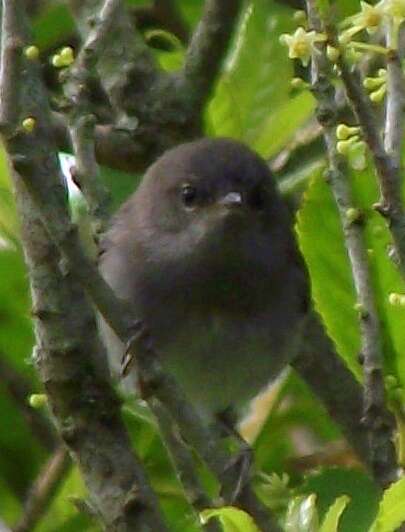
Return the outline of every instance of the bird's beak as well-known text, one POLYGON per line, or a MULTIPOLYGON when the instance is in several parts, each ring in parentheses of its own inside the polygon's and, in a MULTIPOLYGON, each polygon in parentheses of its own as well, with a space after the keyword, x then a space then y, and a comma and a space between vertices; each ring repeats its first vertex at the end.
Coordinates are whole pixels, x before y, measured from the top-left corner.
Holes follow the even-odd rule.
POLYGON ((233 208, 242 206, 243 202, 241 194, 238 192, 229 192, 218 202, 222 205, 223 205, 228 208, 233 208))

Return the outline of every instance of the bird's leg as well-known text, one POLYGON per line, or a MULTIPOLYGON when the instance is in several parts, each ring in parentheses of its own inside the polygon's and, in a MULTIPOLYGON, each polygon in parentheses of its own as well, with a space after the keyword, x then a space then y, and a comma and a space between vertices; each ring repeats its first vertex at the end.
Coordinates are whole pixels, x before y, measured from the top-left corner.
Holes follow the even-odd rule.
POLYGON ((121 379, 128 375, 131 368, 135 360, 135 346, 141 341, 148 336, 148 332, 142 320, 135 320, 131 326, 129 338, 125 346, 125 350, 121 360, 121 379))
POLYGON ((243 491, 244 487, 249 483, 251 475, 253 460, 253 452, 251 447, 242 437, 236 428, 236 417, 232 409, 229 408, 216 416, 217 425, 224 436, 231 436, 237 443, 239 447, 237 453, 233 456, 224 469, 222 482, 221 495, 227 504, 233 504, 239 497, 243 491))

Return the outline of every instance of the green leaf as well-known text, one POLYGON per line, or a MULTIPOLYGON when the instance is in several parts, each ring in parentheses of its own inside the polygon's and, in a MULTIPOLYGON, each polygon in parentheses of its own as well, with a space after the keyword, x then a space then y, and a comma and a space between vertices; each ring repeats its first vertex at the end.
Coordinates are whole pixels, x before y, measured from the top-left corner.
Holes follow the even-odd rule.
POLYGON ((405 522, 405 506, 404 502, 405 498, 405 478, 402 478, 385 491, 379 506, 377 517, 370 530, 370 532, 395 532, 402 523, 405 522))
MULTIPOLYGON (((293 68, 292 62, 288 59, 286 51, 279 41, 280 34, 290 31, 293 27, 291 10, 271 0, 252 0, 247 6, 242 16, 231 51, 213 97, 207 109, 207 119, 209 126, 209 134, 217 136, 228 136, 240 139, 253 147, 258 139, 260 150, 264 155, 268 151, 267 144, 269 137, 273 140, 272 150, 279 149, 291 133, 311 111, 311 106, 306 103, 301 109, 296 121, 293 113, 287 113, 288 106, 291 102, 289 95, 293 68), (293 122, 288 127, 288 134, 283 134, 289 117, 293 122), (277 113, 282 105, 286 106, 283 112, 277 113), (280 136, 280 142, 274 141, 280 136)), ((304 99, 310 100, 311 96, 307 95, 304 99)))
POLYGON ((38 46, 40 50, 49 48, 63 44, 65 39, 73 34, 75 27, 74 22, 69 9, 65 4, 55 2, 51 2, 46 9, 41 11, 39 15, 34 21, 33 29, 34 33, 34 43, 38 46))
POLYGON ((311 495, 295 497, 290 503, 287 510, 285 525, 285 532, 318 532, 319 524, 318 515, 316 507, 316 496, 312 493, 311 495))
POLYGON ((339 532, 364 532, 368 530, 376 515, 379 501, 381 493, 369 476, 360 470, 334 467, 332 468, 325 468, 310 475, 306 479, 304 484, 299 488, 299 492, 303 494, 316 494, 318 511, 322 521, 338 497, 345 496, 350 497, 351 502, 347 507, 340 519, 339 524, 339 532))
POLYGON ((352 371, 361 379, 361 369, 357 361, 357 356, 360 349, 360 334, 357 314, 354 308, 356 298, 351 273, 350 265, 344 243, 343 234, 337 209, 329 187, 324 179, 318 176, 312 182, 305 195, 303 204, 298 214, 297 229, 299 244, 306 261, 310 275, 314 302, 325 323, 328 333, 335 342, 339 353, 344 359, 352 371))
POLYGON ((349 178, 352 184, 354 199, 358 207, 362 209, 365 214, 366 220, 364 230, 365 246, 370 250, 369 261, 377 307, 381 323, 384 355, 384 368, 386 373, 393 374, 404 389, 405 385, 405 360, 402 355, 405 349, 405 330, 403 326, 405 315, 405 308, 400 306, 393 306, 389 301, 390 292, 405 294, 405 284, 395 266, 388 256, 387 251, 391 242, 391 236, 384 220, 371 206, 379 199, 379 190, 372 170, 370 167, 362 172, 351 172, 349 178))
POLYGON ((252 142, 252 146, 263 158, 269 158, 273 156, 287 143, 297 130, 301 126, 305 123, 314 111, 315 104, 313 96, 308 92, 302 92, 288 101, 282 104, 273 112, 269 114, 267 119, 262 123, 256 139, 252 142))
POLYGON ((42 519, 40 527, 41 532, 73 532, 79 530, 85 532, 98 532, 102 529, 97 522, 84 512, 79 512, 73 500, 86 500, 88 496, 87 490, 84 484, 77 467, 72 467, 59 487, 57 493, 45 515, 42 519))
MULTIPOLYGON (((350 264, 344 242, 340 219, 330 188, 326 181, 318 176, 312 183, 308 190, 298 217, 297 229, 300 246, 306 260, 311 278, 313 295, 316 307, 323 319, 329 334, 335 342, 339 353, 344 359, 351 370, 361 379, 361 369, 356 361, 360 348, 359 320, 354 308, 356 297, 353 284, 350 264)), ((352 188, 353 207, 362 210, 365 219, 363 235, 365 248, 369 250, 368 257, 372 285, 381 325, 381 332, 385 373, 394 375, 402 387, 405 388, 405 359, 401 354, 405 349, 405 330, 403 326, 405 315, 405 308, 399 305, 395 306, 389 303, 390 292, 405 294, 405 284, 395 266, 388 257, 387 249, 391 240, 389 232, 383 219, 371 206, 378 200, 378 189, 372 169, 368 167, 364 171, 348 172, 347 178, 352 188)))
POLYGON ((223 527, 224 532, 260 532, 250 515, 240 509, 233 507, 223 507, 216 509, 208 509, 201 512, 200 515, 203 524, 207 523, 212 517, 217 517, 220 521, 223 527))
POLYGON ((338 527, 340 519, 342 514, 351 499, 347 495, 342 495, 336 499, 329 509, 324 519, 320 528, 320 532, 338 532, 338 527))

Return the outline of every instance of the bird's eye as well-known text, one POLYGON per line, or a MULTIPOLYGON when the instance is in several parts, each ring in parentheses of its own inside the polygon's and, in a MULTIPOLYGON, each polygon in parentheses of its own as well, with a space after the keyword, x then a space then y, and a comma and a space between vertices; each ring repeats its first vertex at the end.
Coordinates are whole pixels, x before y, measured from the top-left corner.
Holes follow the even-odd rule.
POLYGON ((187 184, 184 184, 182 188, 181 193, 181 197, 183 202, 186 207, 190 207, 194 204, 197 197, 197 191, 195 187, 191 185, 187 184))
POLYGON ((264 208, 265 204, 265 191, 258 187, 255 187, 251 192, 249 196, 248 202, 251 207, 255 209, 260 210, 264 208))

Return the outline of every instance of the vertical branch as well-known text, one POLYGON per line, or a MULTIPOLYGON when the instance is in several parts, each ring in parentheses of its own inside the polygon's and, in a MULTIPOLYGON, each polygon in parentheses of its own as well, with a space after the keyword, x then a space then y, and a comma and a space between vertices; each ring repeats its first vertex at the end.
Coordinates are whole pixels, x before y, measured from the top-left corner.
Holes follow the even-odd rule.
POLYGON ((34 359, 45 387, 60 435, 71 451, 83 475, 95 510, 108 530, 151 532, 157 530, 166 530, 155 495, 149 486, 142 468, 132 452, 128 436, 120 418, 119 403, 103 372, 103 350, 98 339, 93 308, 72 273, 77 265, 61 265, 61 257, 55 245, 50 241, 48 232, 51 228, 43 223, 44 219, 33 200, 34 190, 43 196, 47 213, 57 212, 58 223, 72 230, 56 151, 49 133, 51 123, 49 106, 40 80, 38 67, 23 55, 23 47, 29 44, 29 31, 22 0, 3 0, 3 25, 0 87, 2 134, 12 168, 12 176, 22 229, 22 238, 30 279, 37 344, 34 359), (30 117, 30 129, 25 129, 23 117, 30 117))
MULTIPOLYGON (((397 176, 400 177, 401 165, 401 159, 404 133, 405 91, 405 81, 403 71, 402 71, 400 58, 394 42, 391 28, 387 26, 386 33, 386 44, 388 49, 387 60, 387 78, 386 109, 384 143, 386 153, 390 156, 397 171, 397 176)), ((401 194, 401 180, 398 184, 398 189, 397 194, 401 194)))
MULTIPOLYGON (((336 145, 336 133, 337 119, 335 109, 335 90, 327 78, 330 74, 325 53, 325 45, 319 45, 312 55, 311 80, 313 91, 318 101, 318 119, 322 126, 329 160, 329 176, 331 187, 341 219, 359 306, 359 312, 361 329, 364 383, 364 422, 368 430, 371 455, 371 465, 374 476, 383 487, 397 478, 396 454, 392 440, 392 426, 391 417, 386 409, 383 373, 383 357, 380 325, 375 303, 366 250, 363 239, 361 218, 349 219, 349 209, 354 209, 350 185, 347 180, 347 170, 343 157, 338 153, 336 145)), ((310 24, 316 31, 321 32, 321 24, 315 5, 315 0, 307 0, 307 11, 310 24)))
POLYGON ((13 528, 13 532, 28 532, 33 530, 47 510, 50 503, 65 475, 69 468, 71 461, 65 446, 60 445, 45 465, 33 485, 28 498, 25 504, 23 515, 19 521, 13 528))
MULTIPOLYGON (((377 125, 375 121, 375 117, 368 100, 361 86, 359 75, 356 71, 351 72, 347 66, 341 53, 337 62, 349 101, 355 114, 373 159, 380 187, 381 201, 375 207, 388 221, 397 261, 401 274, 405 279, 405 212, 401 197, 401 184, 402 180, 397 151, 401 145, 402 134, 401 134, 403 119, 394 115, 394 111, 403 113, 402 95, 396 104, 393 100, 388 104, 386 120, 387 148, 394 151, 390 154, 386 151, 377 125)), ((398 71, 394 61, 391 57, 388 65, 390 70, 389 81, 390 86, 401 87, 400 91, 403 91, 402 82, 397 80, 398 71)), ((330 30, 329 40, 336 46, 335 37, 330 30)))
POLYGON ((70 131, 76 163, 73 177, 80 187, 87 201, 94 225, 94 231, 97 242, 99 234, 106 230, 109 214, 109 194, 100 180, 95 152, 95 117, 92 113, 92 107, 90 82, 96 74, 95 70, 99 56, 106 45, 107 37, 113 26, 121 3, 119 0, 106 0, 94 27, 82 47, 74 63, 70 68, 64 87, 65 93, 71 103, 70 120, 70 131))
POLYGON ((240 11, 241 0, 206 0, 205 3, 203 16, 194 33, 187 51, 182 75, 187 87, 191 88, 192 94, 198 108, 202 107, 208 97, 214 81, 218 73, 240 11))
MULTIPOLYGON (((206 494, 198 477, 196 470, 196 465, 192 453, 182 438, 177 427, 173 424, 173 420, 170 414, 160 402, 153 400, 149 402, 149 406, 158 422, 162 436, 175 468, 177 476, 184 488, 187 499, 190 504, 195 510, 197 515, 205 509, 214 507, 214 504, 206 494)), ((220 532, 221 528, 215 521, 210 521, 204 525, 205 532, 220 532)))

